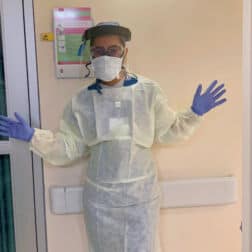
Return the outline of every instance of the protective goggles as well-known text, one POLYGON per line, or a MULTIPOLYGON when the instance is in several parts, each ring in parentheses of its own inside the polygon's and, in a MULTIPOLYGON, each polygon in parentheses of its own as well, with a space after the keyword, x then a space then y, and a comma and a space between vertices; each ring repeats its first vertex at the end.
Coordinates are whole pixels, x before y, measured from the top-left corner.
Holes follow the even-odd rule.
POLYGON ((104 55, 115 57, 121 58, 123 56, 124 52, 124 48, 120 46, 114 45, 112 46, 111 46, 106 49, 103 47, 92 47, 90 48, 91 56, 92 58, 96 58, 102 56, 106 56, 104 55))

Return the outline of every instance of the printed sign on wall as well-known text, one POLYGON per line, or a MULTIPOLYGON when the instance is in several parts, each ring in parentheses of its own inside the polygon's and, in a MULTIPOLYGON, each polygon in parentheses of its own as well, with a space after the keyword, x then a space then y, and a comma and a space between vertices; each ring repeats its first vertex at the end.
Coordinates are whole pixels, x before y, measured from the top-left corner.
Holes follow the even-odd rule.
MULTIPOLYGON (((82 41, 82 35, 85 30, 93 26, 93 21, 91 17, 91 9, 87 7, 82 7, 80 8, 56 8, 53 10, 54 18, 55 51, 56 67, 56 74, 58 78, 84 78, 89 71, 86 69, 85 65, 89 60, 89 45, 87 42, 83 55, 78 56, 78 50, 82 41)), ((92 70, 89 77, 93 77, 92 70)))

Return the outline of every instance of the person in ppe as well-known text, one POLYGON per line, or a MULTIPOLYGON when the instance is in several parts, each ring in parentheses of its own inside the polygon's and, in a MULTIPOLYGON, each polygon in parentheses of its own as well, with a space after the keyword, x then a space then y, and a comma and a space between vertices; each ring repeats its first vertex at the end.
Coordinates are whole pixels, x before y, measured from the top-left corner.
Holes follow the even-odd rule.
POLYGON ((138 74, 132 74, 127 71, 125 63, 128 50, 126 44, 131 38, 131 33, 129 29, 114 22, 104 22, 86 30, 83 37, 85 41, 90 39, 91 63, 96 79, 90 86, 81 88, 70 100, 66 105, 60 121, 59 129, 55 132, 45 129, 31 128, 19 114, 15 112, 16 120, 0 115, 0 134, 29 142, 29 149, 51 164, 58 166, 70 165, 81 157, 88 156, 89 160, 85 179, 83 199, 84 203, 84 215, 90 252, 155 252, 157 244, 156 233, 159 220, 160 200, 160 189, 157 176, 157 170, 152 157, 151 148, 154 143, 169 144, 190 137, 205 114, 217 106, 222 104, 227 100, 221 96, 225 93, 224 84, 219 85, 217 80, 213 81, 203 93, 201 83, 197 88, 190 106, 183 111, 177 112, 170 108, 165 94, 156 82, 138 74))

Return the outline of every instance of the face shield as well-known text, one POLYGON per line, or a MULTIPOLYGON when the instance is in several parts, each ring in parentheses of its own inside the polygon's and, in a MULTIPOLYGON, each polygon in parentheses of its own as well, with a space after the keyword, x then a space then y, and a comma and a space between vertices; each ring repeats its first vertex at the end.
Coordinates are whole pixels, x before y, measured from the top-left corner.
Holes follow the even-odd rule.
MULTIPOLYGON (((95 72, 101 77, 102 75, 107 80, 111 78, 118 71, 120 63, 122 66, 123 56, 125 52, 125 47, 116 45, 107 48, 99 47, 94 47, 90 46, 91 62, 85 65, 89 72, 85 77, 88 77, 90 73, 90 69, 87 67, 94 62, 99 64, 95 64, 96 69, 100 70, 95 72), (112 66, 116 69, 112 70, 109 70, 108 66, 112 66), (99 57, 103 57, 101 59, 97 60, 99 57)), ((131 41, 131 33, 129 29, 120 25, 119 23, 115 22, 101 22, 95 26, 88 29, 83 33, 82 39, 82 43, 78 51, 79 56, 83 55, 87 42, 90 45, 90 41, 93 41, 96 37, 100 36, 113 35, 118 35, 124 42, 131 41)), ((92 64, 92 65, 94 69, 94 64, 92 64)), ((97 74, 95 74, 97 78, 97 74)))

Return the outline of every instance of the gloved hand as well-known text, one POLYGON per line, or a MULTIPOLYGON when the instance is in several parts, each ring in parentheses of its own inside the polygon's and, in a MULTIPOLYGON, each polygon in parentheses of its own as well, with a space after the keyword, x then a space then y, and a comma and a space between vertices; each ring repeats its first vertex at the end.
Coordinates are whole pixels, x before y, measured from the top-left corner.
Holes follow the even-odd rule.
POLYGON ((0 115, 0 135, 18 139, 23 140, 29 142, 31 139, 35 131, 34 128, 31 128, 20 115, 16 112, 14 114, 18 121, 16 121, 12 119, 2 115, 0 115))
POLYGON ((191 108, 193 112, 200 116, 206 113, 210 110, 219 105, 223 104, 227 100, 225 98, 218 100, 226 91, 224 88, 224 84, 222 84, 215 88, 216 84, 217 84, 217 80, 214 80, 209 86, 207 89, 205 93, 201 94, 202 89, 202 85, 201 84, 198 86, 194 96, 193 101, 191 108))

